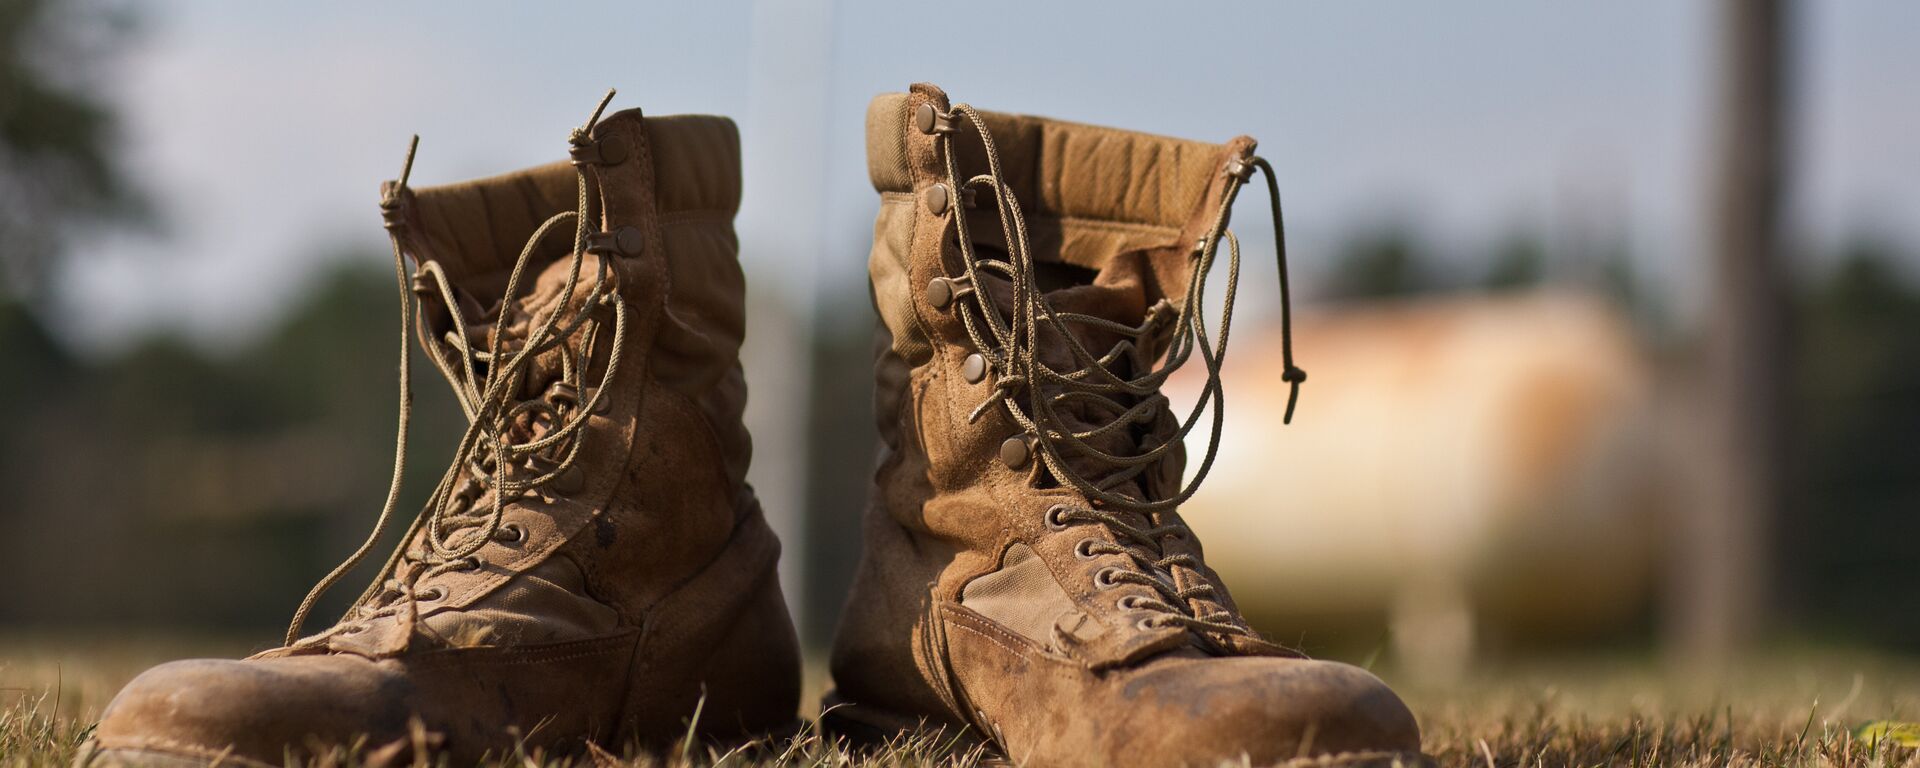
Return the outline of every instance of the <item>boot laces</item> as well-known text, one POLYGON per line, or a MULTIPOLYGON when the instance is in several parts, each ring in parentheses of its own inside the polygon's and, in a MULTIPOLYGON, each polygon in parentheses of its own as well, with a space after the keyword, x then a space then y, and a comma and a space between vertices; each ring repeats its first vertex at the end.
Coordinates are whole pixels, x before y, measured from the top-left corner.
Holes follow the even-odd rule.
POLYGON ((1163 542, 1192 535, 1183 523, 1164 515, 1192 497, 1216 459, 1224 415, 1221 369, 1227 345, 1241 262, 1239 241, 1227 227, 1231 206, 1255 169, 1265 177, 1275 234, 1281 302, 1284 380, 1291 384, 1284 420, 1290 422, 1306 372, 1294 364, 1291 339, 1291 306, 1280 194, 1274 170, 1259 156, 1236 157, 1228 163, 1225 192, 1206 235, 1196 244, 1185 293, 1177 307, 1165 299, 1149 309, 1140 325, 1129 325, 1092 314, 1056 311, 1040 287, 1021 206, 1005 178, 992 134, 977 109, 961 103, 951 110, 965 116, 984 149, 988 172, 961 181, 953 145, 957 131, 938 131, 947 182, 962 201, 976 187, 993 195, 1007 250, 1003 260, 976 253, 961 204, 953 215, 970 300, 958 302, 959 315, 974 347, 999 374, 990 393, 970 414, 976 421, 997 406, 1004 408, 1040 460, 1034 468, 1083 494, 1089 506, 1058 505, 1047 513, 1057 526, 1077 522, 1104 525, 1121 544, 1092 539, 1080 543, 1083 555, 1125 554, 1132 567, 1103 569, 1096 578, 1105 587, 1127 582, 1152 588, 1158 598, 1133 598, 1127 607, 1158 612, 1144 624, 1251 637, 1253 632, 1230 610, 1196 608, 1195 600, 1221 601, 1196 555, 1166 553, 1163 542), (1152 423, 1169 402, 1159 392, 1166 379, 1197 354, 1207 373, 1201 394, 1189 413, 1171 429, 1154 429, 1131 443, 1131 453, 1105 449, 1135 424, 1152 423), (1154 494, 1141 477, 1170 457, 1212 405, 1207 451, 1193 478, 1170 493, 1154 494), (1203 289, 1224 242, 1228 254, 1227 277, 1217 336, 1208 333, 1203 289), (1123 339, 1104 355, 1094 355, 1069 326, 1107 332, 1123 339), (1046 342, 1065 344, 1073 365, 1058 370, 1040 356, 1043 329, 1052 331, 1046 342), (1009 317, 983 287, 988 276, 1010 283, 1012 299, 1009 317))
MULTIPOLYGON (((583 165, 577 165, 577 208, 548 217, 529 237, 514 263, 492 327, 491 339, 480 345, 464 331, 469 327, 453 286, 439 262, 427 261, 410 277, 398 231, 390 231, 401 310, 399 381, 400 397, 395 455, 388 495, 371 533, 354 552, 319 581, 301 603, 288 627, 285 644, 294 645, 317 600, 366 558, 392 522, 402 484, 412 404, 410 330, 418 330, 423 348, 449 353, 428 355, 452 387, 469 424, 446 471, 376 580, 360 595, 347 617, 363 620, 400 613, 417 618, 417 601, 445 598, 443 587, 417 588, 419 582, 444 572, 480 568, 479 550, 491 541, 519 541, 527 535, 520 526, 503 522, 505 505, 522 494, 545 487, 575 469, 588 419, 602 404, 622 360, 628 313, 608 257, 597 259, 590 291, 570 314, 589 250, 589 222, 596 181, 583 165), (542 242, 569 220, 575 224, 567 276, 559 299, 514 348, 504 345, 505 330, 533 254, 542 242), (424 324, 416 325, 410 285, 418 283, 436 291, 452 319, 451 328, 440 340, 428 337, 424 324), (521 398, 522 384, 535 358, 556 350, 561 363, 560 381, 549 395, 521 398), (597 336, 605 325, 602 308, 611 309, 613 335, 604 371, 584 403, 578 400, 597 336), (416 556, 409 544, 418 537, 426 545, 416 556), (490 502, 482 509, 474 509, 482 497, 490 502)), ((413 137, 399 178, 382 202, 383 209, 396 210, 407 184, 419 142, 413 137)), ((590 133, 615 93, 610 89, 584 125, 573 130, 568 141, 577 147, 590 142, 590 133)))

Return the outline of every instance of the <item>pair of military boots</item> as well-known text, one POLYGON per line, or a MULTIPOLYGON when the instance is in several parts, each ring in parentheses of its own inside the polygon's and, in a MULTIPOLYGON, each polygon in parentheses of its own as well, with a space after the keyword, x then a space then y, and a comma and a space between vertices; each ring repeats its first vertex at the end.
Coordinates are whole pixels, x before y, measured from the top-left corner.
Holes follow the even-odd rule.
MULTIPOLYGON (((394 516, 400 469, 373 536, 303 602, 284 645, 244 659, 165 663, 137 677, 111 703, 80 760, 90 765, 277 765, 346 745, 371 763, 414 761, 424 750, 461 765, 523 753, 657 747, 685 737, 732 742, 798 727, 800 653, 775 571, 780 547, 746 478, 750 452, 741 361, 746 296, 732 223, 741 191, 737 130, 726 118, 595 113, 569 140, 570 160, 457 185, 411 188, 407 171, 381 191, 402 299, 402 448, 406 438, 408 332, 447 379, 470 422, 453 462, 378 577, 333 627, 301 634, 314 600, 372 550, 394 516)), ((863 528, 864 552, 831 656, 834 686, 819 715, 828 732, 865 741, 939 728, 1028 766, 1273 764, 1378 765, 1419 762, 1419 729, 1401 701, 1375 677, 1348 665, 1310 660, 1265 640, 1247 625, 1178 512, 1212 462, 1215 439, 1189 482, 1183 446, 1195 428, 1217 434, 1231 285, 1217 332, 1203 315, 1205 278, 1223 254, 1236 276, 1239 254, 1227 220, 1238 191, 1263 171, 1278 227, 1278 188, 1250 138, 1210 144, 955 106, 934 86, 875 99, 867 116, 869 173, 881 200, 868 272, 881 330, 875 369, 881 455, 863 528), (1181 413, 1159 392, 1169 373, 1197 357, 1207 374, 1202 402, 1181 413)))

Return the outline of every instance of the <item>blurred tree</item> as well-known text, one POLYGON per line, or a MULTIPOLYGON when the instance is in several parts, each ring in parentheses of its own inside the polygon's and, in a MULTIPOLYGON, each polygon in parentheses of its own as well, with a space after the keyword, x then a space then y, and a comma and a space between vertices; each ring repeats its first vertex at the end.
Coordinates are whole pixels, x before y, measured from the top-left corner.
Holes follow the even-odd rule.
POLYGON ((84 0, 0 0, 0 295, 11 295, 35 304, 44 301, 50 268, 66 243, 71 227, 105 221, 146 221, 145 202, 125 176, 115 145, 115 119, 100 92, 98 77, 133 27, 130 15, 116 8, 84 0))
POLYGON ((1483 287, 1489 290, 1500 291, 1528 288, 1538 285, 1544 277, 1548 250, 1540 237, 1528 232, 1516 232, 1506 237, 1494 250, 1488 270, 1481 282, 1483 287))
POLYGON ((1902 255, 1882 241, 1864 238, 1848 246, 1836 270, 1804 293, 1796 318, 1803 341, 1795 392, 1796 441, 1792 444, 1791 463, 1802 468, 1779 543, 1798 627, 1818 627, 1819 634, 1836 633, 1849 642, 1895 643, 1909 650, 1920 648, 1920 569, 1914 544, 1920 534, 1920 463, 1910 445, 1920 429, 1920 354, 1920 288, 1896 269, 1902 255))
POLYGON ((1352 239, 1341 248, 1329 280, 1329 296, 1340 299, 1369 299, 1403 297, 1427 291, 1434 287, 1422 253, 1407 227, 1389 224, 1366 232, 1352 239))
MULTIPOLYGON (((286 618, 304 591, 367 533, 387 485, 395 416, 395 292, 385 255, 375 252, 325 259, 340 266, 324 274, 256 341, 230 355, 213 355, 166 332, 154 332, 107 359, 93 361, 67 355, 29 311, 0 304, 0 348, 9 351, 10 367, 0 375, 0 451, 0 484, 15 490, 0 514, 0 584, 34 584, 35 589, 0 592, 0 621, 39 626, 96 622, 257 628, 264 633, 286 618)), ((465 423, 436 369, 416 354, 414 425, 403 513, 416 511, 437 480, 465 423)), ((320 611, 335 614, 358 590, 340 589, 320 611)), ((376 558, 352 579, 364 584, 381 559, 376 558)))
POLYGON ((879 436, 870 426, 874 423, 875 318, 867 297, 844 292, 817 305, 812 339, 806 459, 806 514, 804 520, 803 613, 799 618, 802 642, 824 649, 831 640, 861 552, 861 540, 845 532, 858 531, 867 505, 879 436))
POLYGON ((0 376, 0 420, 7 420, 16 408, 31 407, 34 391, 50 386, 56 388, 68 381, 76 366, 75 361, 38 320, 22 306, 8 301, 0 294, 0 350, 6 354, 7 375, 0 376))
MULTIPOLYGON (((378 513, 389 476, 397 410, 395 338, 398 312, 389 256, 377 253, 345 253, 323 260, 340 265, 321 276, 298 307, 233 363, 241 378, 264 399, 263 424, 282 431, 303 430, 333 453, 297 470, 330 473, 326 488, 306 488, 304 513, 319 519, 319 538, 294 543, 301 558, 291 582, 298 586, 276 598, 274 618, 295 604, 305 590, 363 539, 378 513)), ((416 347, 412 360, 413 411, 407 454, 407 475, 398 509, 403 521, 421 507, 447 466, 466 423, 443 376, 416 347)), ((386 552, 382 549, 320 604, 321 616, 344 611, 365 580, 372 579, 386 552)), ((389 532, 387 546, 397 545, 403 522, 389 532)))

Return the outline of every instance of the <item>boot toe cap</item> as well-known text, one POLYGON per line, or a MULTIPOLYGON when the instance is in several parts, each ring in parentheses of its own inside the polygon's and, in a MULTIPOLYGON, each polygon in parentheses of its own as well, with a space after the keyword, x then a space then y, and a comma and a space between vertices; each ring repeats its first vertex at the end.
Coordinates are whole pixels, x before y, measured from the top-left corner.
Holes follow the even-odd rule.
POLYGON ((280 764, 291 749, 347 743, 363 736, 375 744, 404 736, 408 713, 374 662, 350 657, 324 656, 242 661, 220 660, 184 660, 156 666, 133 679, 104 710, 85 761, 87 765, 187 765, 218 758, 224 764, 280 764))
POLYGON ((1234 658, 1152 667, 1126 686, 1126 696, 1148 706, 1136 710, 1147 714, 1140 727, 1163 734, 1160 745, 1139 745, 1189 762, 1202 757, 1233 761, 1249 757, 1256 765, 1305 757, 1357 753, 1418 754, 1421 736, 1414 716, 1398 696, 1373 674, 1354 666, 1332 662, 1273 658, 1234 658))

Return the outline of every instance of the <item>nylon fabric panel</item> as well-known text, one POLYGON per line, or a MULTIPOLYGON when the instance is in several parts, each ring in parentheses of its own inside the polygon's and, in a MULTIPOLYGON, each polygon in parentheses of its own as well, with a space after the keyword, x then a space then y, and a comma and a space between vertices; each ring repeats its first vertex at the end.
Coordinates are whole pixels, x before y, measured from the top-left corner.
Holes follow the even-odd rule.
POLYGON ((913 187, 904 138, 909 119, 907 94, 887 94, 875 98, 870 104, 866 117, 866 133, 870 181, 877 192, 910 192, 913 187))
POLYGON ((700 115, 646 117, 645 124, 653 150, 658 212, 663 215, 691 212, 710 212, 730 218, 737 211, 741 196, 741 176, 738 131, 732 120, 723 117, 700 115))
POLYGON ((1075 604, 1032 548, 1025 544, 1015 544, 1006 551, 1000 570, 972 580, 962 590, 962 605, 1014 632, 1043 646, 1051 645, 1052 629, 1061 618, 1077 612, 1075 604))
POLYGON ((920 290, 910 284, 910 252, 914 235, 916 213, 913 197, 897 196, 884 200, 875 225, 874 244, 869 263, 876 309, 886 327, 893 335, 892 352, 911 366, 919 366, 931 356, 932 349, 923 329, 919 328, 910 293, 920 290))
MULTIPOLYGON (((577 176, 569 163, 556 162, 516 172, 452 184, 411 189, 412 207, 417 213, 422 243, 413 243, 409 249, 413 258, 438 260, 451 279, 462 283, 484 306, 497 300, 504 285, 504 273, 510 270, 526 241, 542 222, 554 215, 573 210, 577 202, 577 176), (483 279, 498 274, 499 280, 483 279)), ((528 267, 534 271, 567 253, 572 226, 563 226, 541 243, 528 267)))

